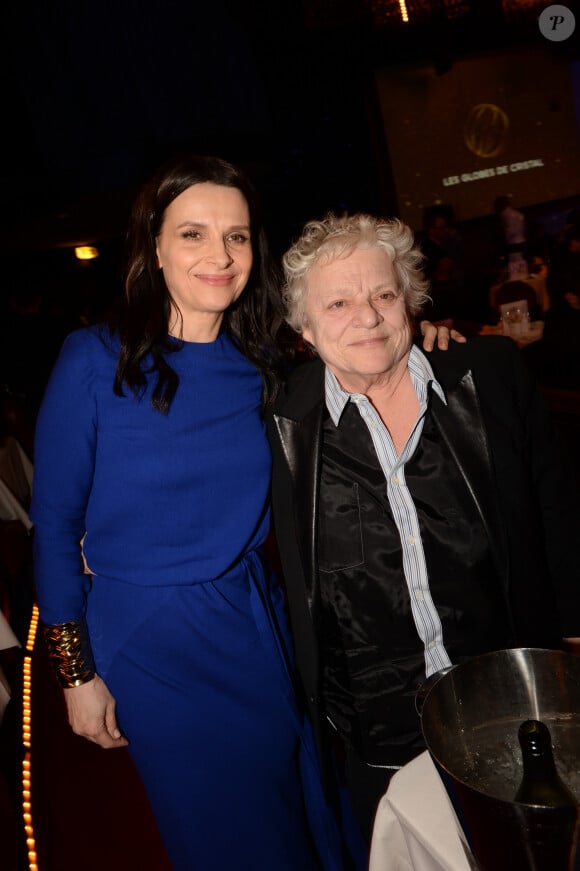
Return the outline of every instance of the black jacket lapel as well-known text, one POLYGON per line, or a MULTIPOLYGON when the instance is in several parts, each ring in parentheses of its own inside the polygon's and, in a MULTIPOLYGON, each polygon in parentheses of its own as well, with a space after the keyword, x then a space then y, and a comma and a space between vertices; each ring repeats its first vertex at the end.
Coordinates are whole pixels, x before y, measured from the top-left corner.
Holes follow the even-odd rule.
POLYGON ((485 428, 472 372, 468 370, 455 386, 446 390, 447 405, 440 400, 436 393, 432 392, 432 410, 434 419, 463 476, 486 530, 492 553, 503 588, 507 593, 507 550, 497 500, 492 462, 485 428))
POLYGON ((292 480, 295 495, 294 506, 301 506, 300 516, 295 518, 295 524, 304 572, 308 602, 311 612, 315 601, 314 597, 317 573, 316 568, 316 521, 318 500, 323 404, 318 402, 301 420, 295 420, 275 413, 273 419, 292 480))

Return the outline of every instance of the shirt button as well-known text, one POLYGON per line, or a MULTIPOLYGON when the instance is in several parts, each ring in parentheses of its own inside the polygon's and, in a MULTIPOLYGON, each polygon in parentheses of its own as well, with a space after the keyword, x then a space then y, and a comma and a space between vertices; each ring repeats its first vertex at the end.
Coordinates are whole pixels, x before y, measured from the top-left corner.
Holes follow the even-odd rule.
POLYGON ((407 543, 411 545, 414 545, 416 540, 414 536, 410 535, 408 535, 407 538, 407 543))
POLYGON ((396 485, 400 484, 399 483, 399 477, 396 475, 395 474, 392 478, 392 483, 396 485))
POLYGON ((417 601, 423 601, 424 597, 423 593, 421 591, 417 591, 415 594, 415 597, 417 601))

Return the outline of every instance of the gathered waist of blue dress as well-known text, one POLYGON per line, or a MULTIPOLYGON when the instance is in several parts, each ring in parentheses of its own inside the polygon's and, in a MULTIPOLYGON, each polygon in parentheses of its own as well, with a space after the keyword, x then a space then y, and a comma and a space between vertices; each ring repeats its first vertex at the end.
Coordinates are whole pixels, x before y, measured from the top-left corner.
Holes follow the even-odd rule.
POLYGON ((265 553, 263 547, 258 547, 246 552, 232 565, 217 577, 209 580, 213 580, 217 582, 221 580, 233 580, 249 571, 254 577, 257 572, 259 575, 270 574, 267 570, 265 553))
POLYGON ((93 583, 97 583, 100 579, 132 586, 153 587, 180 587, 195 586, 210 583, 231 582, 246 585, 248 574, 255 579, 270 579, 273 575, 263 547, 260 546, 247 551, 238 559, 219 574, 208 576, 194 576, 184 573, 180 576, 178 572, 172 569, 170 581, 166 579, 161 569, 155 574, 138 580, 125 577, 117 577, 108 573, 101 575, 97 572, 88 571, 92 577, 93 583))

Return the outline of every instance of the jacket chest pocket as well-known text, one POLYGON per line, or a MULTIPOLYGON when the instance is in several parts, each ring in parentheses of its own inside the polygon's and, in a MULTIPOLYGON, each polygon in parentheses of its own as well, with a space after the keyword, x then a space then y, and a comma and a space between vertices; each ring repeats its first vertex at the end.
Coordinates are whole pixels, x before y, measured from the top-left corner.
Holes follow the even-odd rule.
POLYGON ((364 563, 359 488, 357 483, 350 484, 325 482, 321 488, 321 492, 318 531, 318 560, 320 572, 333 572, 357 567, 364 563))

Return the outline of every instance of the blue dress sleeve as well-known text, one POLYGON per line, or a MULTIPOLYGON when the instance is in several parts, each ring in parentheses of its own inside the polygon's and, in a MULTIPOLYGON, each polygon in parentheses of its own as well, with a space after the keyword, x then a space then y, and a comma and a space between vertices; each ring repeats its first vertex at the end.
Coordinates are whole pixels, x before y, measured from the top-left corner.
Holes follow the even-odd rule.
POLYGON ((34 526, 34 558, 36 591, 40 617, 43 622, 52 625, 79 619, 84 614, 86 594, 90 586, 90 577, 84 571, 81 543, 85 530, 85 516, 94 470, 97 433, 96 405, 93 388, 96 376, 95 361, 105 350, 97 336, 89 330, 80 330, 69 335, 64 343, 48 384, 37 420, 34 450, 34 473, 31 515, 34 526))

